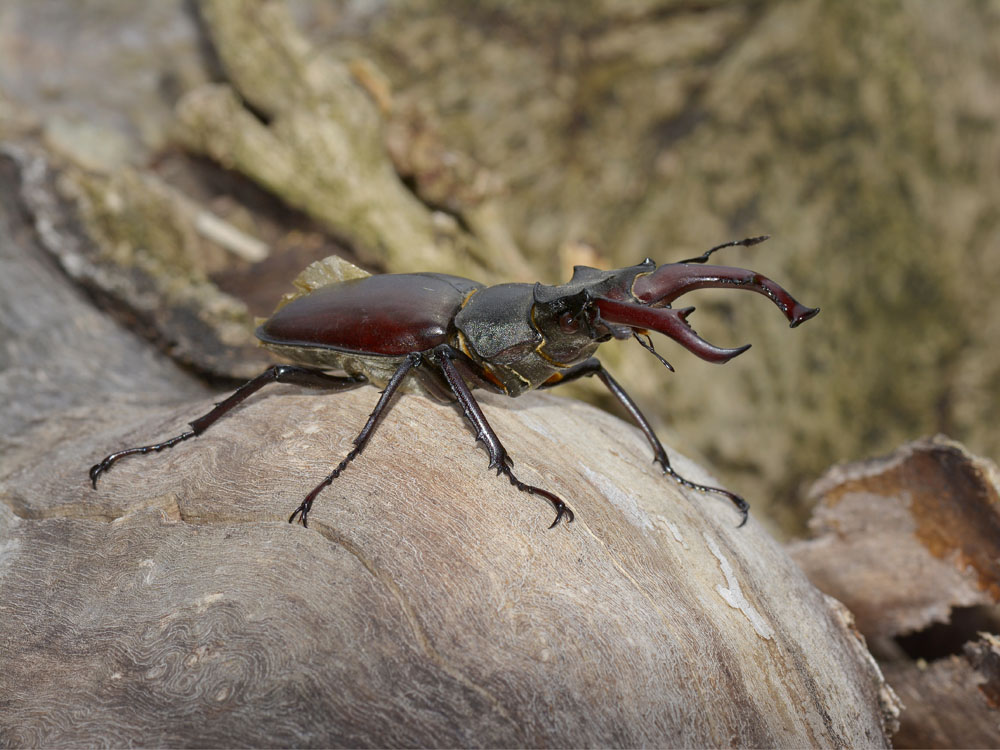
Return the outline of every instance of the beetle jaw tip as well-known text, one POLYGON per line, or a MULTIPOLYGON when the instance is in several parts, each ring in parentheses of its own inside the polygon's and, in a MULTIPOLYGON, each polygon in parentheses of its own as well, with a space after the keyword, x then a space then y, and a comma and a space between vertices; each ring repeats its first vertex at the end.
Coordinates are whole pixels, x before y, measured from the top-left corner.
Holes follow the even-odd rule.
POLYGON ((750 349, 752 345, 748 343, 746 345, 736 348, 730 359, 734 358, 745 352, 750 349))
POLYGON ((715 364, 724 364, 739 356, 751 348, 751 344, 747 344, 740 347, 729 349, 718 349, 716 355, 710 358, 703 355, 699 355, 704 359, 715 364))
POLYGON ((799 308, 792 315, 789 326, 791 328, 795 328, 814 317, 820 312, 820 308, 807 308, 803 306, 798 306, 799 308))

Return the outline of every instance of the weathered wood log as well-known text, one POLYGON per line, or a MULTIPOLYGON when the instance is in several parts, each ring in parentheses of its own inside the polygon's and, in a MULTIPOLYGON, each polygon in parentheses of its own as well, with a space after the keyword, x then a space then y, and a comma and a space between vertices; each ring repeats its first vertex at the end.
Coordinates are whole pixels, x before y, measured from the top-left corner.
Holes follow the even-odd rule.
MULTIPOLYGON (((279 386, 252 399, 202 436, 161 454, 124 460, 91 489, 86 469, 109 451, 175 434, 212 404, 202 387, 90 307, 35 243, 30 217, 18 213, 12 163, 6 161, 0 186, 0 301, 18 315, 9 326, 0 412, 3 456, 0 475, 0 735, 3 745, 410 746, 885 746, 896 703, 841 606, 817 591, 754 519, 743 529, 727 500, 686 492, 656 471, 639 431, 586 405, 543 394, 512 400, 484 396, 484 411, 509 448, 523 479, 562 493, 578 514, 575 523, 548 530, 552 509, 485 471, 486 458, 454 409, 410 396, 401 397, 363 455, 320 497, 307 530, 284 521, 307 490, 345 453, 377 396, 373 389, 323 396, 279 386), (44 332, 28 324, 43 318, 44 332)), ((703 470, 673 452, 670 458, 692 479, 710 481, 703 470)))
MULTIPOLYGON (((94 492, 86 482, 85 468, 105 452, 178 431, 185 420, 211 407, 208 399, 169 409, 109 409, 80 440, 82 410, 44 426, 47 448, 6 479, 3 641, 9 645, 2 680, 12 744, 112 744, 674 746, 685 745, 802 746, 884 744, 881 712, 891 707, 881 680, 841 606, 818 593, 756 522, 737 530, 736 515, 725 500, 682 492, 652 467, 639 431, 587 405, 535 394, 513 405, 485 398, 487 415, 509 444, 523 478, 561 492, 572 504, 578 520, 550 531, 551 508, 491 475, 456 411, 404 395, 361 457, 320 497, 307 530, 284 522, 301 497, 345 452, 377 395, 369 388, 333 397, 280 391, 254 401, 201 437, 165 454, 117 464, 94 492)), ((708 481, 696 466, 674 455, 680 470, 708 481)))

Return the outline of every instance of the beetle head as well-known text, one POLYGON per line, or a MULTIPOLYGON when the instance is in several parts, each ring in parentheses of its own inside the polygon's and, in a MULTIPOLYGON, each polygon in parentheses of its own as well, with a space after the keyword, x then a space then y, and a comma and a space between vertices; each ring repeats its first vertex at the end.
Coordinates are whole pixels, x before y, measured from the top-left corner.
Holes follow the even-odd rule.
MULTIPOLYGON (((720 348, 702 339, 686 322, 694 307, 675 309, 669 305, 683 293, 702 288, 733 288, 753 291, 768 297, 782 312, 793 328, 817 314, 820 310, 803 306, 776 282, 751 270, 733 267, 699 265, 711 252, 701 258, 657 267, 649 258, 637 266, 611 271, 603 271, 583 266, 575 267, 573 277, 567 284, 555 286, 536 285, 534 292, 533 321, 545 340, 546 353, 557 361, 567 362, 589 342, 601 343, 613 337, 621 339, 654 331, 666 335, 706 361, 722 363, 740 354, 750 347, 720 348)), ((762 238, 755 239, 732 244, 753 244, 762 238)))
POLYGON ((592 346, 615 338, 624 339, 632 336, 632 329, 628 324, 621 325, 605 321, 597 304, 598 300, 623 298, 636 275, 656 267, 651 260, 637 266, 611 271, 604 271, 584 266, 576 266, 571 280, 565 284, 549 286, 537 283, 533 289, 532 324, 543 335, 545 356, 556 362, 571 363, 579 359, 582 353, 592 346))

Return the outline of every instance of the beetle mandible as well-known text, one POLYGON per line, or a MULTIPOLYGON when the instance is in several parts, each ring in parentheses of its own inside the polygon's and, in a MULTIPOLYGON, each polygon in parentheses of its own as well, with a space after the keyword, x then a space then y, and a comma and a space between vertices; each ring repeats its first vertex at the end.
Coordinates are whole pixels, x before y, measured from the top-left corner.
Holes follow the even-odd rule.
POLYGON ((723 364, 750 347, 719 348, 700 338, 686 322, 694 307, 675 309, 670 304, 687 291, 709 287, 746 289, 769 297, 794 328, 820 311, 803 306, 775 282, 755 272, 735 267, 702 266, 714 252, 725 247, 754 245, 768 238, 764 236, 720 244, 697 257, 658 267, 648 258, 636 266, 608 271, 577 265, 569 283, 558 285, 511 283, 489 286, 464 278, 438 273, 372 275, 335 256, 312 264, 294 281, 299 291, 285 296, 274 313, 255 332, 263 345, 299 364, 277 364, 251 380, 189 425, 191 429, 164 442, 113 452, 89 470, 95 490, 98 477, 123 457, 163 450, 198 435, 263 386, 278 382, 342 392, 369 383, 384 389, 348 455, 307 495, 287 520, 299 518, 305 527, 314 500, 362 452, 397 391, 411 391, 439 400, 457 402, 489 454, 489 468, 505 475, 518 490, 543 497, 553 504, 557 515, 549 528, 574 517, 571 509, 553 492, 521 482, 513 473, 511 460, 471 392, 480 388, 514 397, 533 389, 553 387, 585 376, 597 376, 633 418, 645 436, 662 471, 684 486, 728 497, 741 514, 740 527, 747 521, 749 505, 743 498, 727 490, 691 482, 674 471, 662 445, 636 403, 593 355, 602 342, 633 337, 672 371, 670 364, 654 351, 649 331, 664 334, 705 360, 723 364))

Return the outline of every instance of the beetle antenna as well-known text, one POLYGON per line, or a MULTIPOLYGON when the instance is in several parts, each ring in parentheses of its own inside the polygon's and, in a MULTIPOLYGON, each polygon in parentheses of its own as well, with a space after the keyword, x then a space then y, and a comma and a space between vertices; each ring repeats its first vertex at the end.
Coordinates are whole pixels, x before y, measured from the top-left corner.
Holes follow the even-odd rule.
POLYGON ((679 263, 703 263, 707 262, 712 254, 721 249, 729 247, 738 246, 749 247, 763 242, 769 239, 770 235, 761 235, 763 236, 752 237, 737 241, 731 241, 713 247, 705 252, 700 256, 679 261, 679 263))
POLYGON ((638 341, 640 345, 655 356, 669 371, 673 372, 675 371, 671 364, 655 351, 651 338, 648 333, 639 334, 638 332, 633 331, 633 337, 638 341), (645 341, 644 339, 640 336, 645 336, 645 341))

